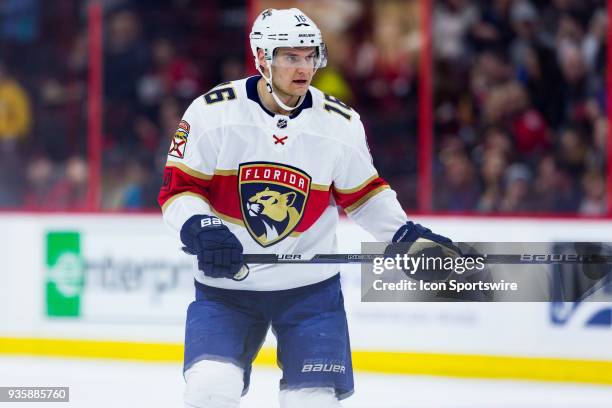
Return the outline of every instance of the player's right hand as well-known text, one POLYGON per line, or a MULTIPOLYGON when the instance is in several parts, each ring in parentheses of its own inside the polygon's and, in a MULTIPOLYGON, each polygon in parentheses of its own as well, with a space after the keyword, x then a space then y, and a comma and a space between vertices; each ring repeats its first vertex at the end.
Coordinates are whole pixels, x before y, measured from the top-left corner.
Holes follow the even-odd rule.
POLYGON ((181 228, 180 235, 181 240, 184 245, 183 250, 189 254, 196 255, 198 260, 198 268, 207 276, 215 278, 228 278, 236 280, 243 280, 247 275, 243 259, 243 246, 234 234, 217 217, 206 215, 194 215, 187 220, 181 228))

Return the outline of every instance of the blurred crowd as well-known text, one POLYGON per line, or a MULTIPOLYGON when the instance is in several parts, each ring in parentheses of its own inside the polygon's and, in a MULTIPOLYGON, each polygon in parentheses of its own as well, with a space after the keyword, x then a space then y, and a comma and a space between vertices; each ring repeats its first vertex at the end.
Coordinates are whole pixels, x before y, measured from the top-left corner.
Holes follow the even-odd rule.
POLYGON ((476 211, 484 213, 514 213, 537 212, 576 213, 587 215, 603 215, 606 211, 606 141, 608 137, 608 121, 606 115, 606 43, 608 23, 604 0, 495 0, 489 1, 441 0, 436 3, 433 21, 436 156, 435 169, 436 180, 435 209, 449 211, 476 211))
MULTIPOLYGON (((246 10, 243 1, 225 1, 104 0, 103 92, 102 209, 154 209, 170 139, 188 103, 216 83, 243 76, 246 10)), ((0 2, 0 207, 35 209, 85 209, 87 205, 88 173, 87 131, 88 63, 87 2, 76 0, 8 0, 0 2)))
MULTIPOLYGON (((247 53, 247 36, 251 23, 245 1, 165 0, 104 0, 104 95, 102 173, 102 209, 154 209, 170 140, 185 109, 194 98, 219 83, 254 73, 252 61, 247 53)), ((87 71, 88 67, 87 2, 76 0, 7 0, 0 3, 0 106, 9 106, 0 116, 0 207, 35 209, 78 209, 87 207, 87 71)), ((331 50, 329 67, 317 74, 315 85, 354 106, 361 113, 370 135, 370 145, 381 173, 395 185, 402 201, 408 206, 415 206, 416 60, 418 53, 418 23, 417 2, 398 0, 386 2, 318 1, 296 3, 319 22, 331 50)), ((295 6, 295 2, 261 0, 258 8, 295 6)))
MULTIPOLYGON (((484 213, 563 212, 596 215, 605 214, 607 119, 605 113, 605 55, 607 23, 604 0, 494 0, 490 1, 435 0, 433 10, 434 154, 434 210, 484 213)), ((171 136, 189 102, 216 84, 255 73, 246 46, 251 20, 244 0, 104 0, 104 95, 102 171, 102 209, 154 209, 171 136)), ((0 4, 0 207, 39 209, 85 209, 88 185, 87 158, 87 2, 76 0, 3 0, 0 4)), ((353 106, 362 115, 375 165, 396 191, 405 209, 416 208, 417 179, 418 65, 421 44, 418 0, 352 1, 304 1, 260 0, 258 8, 298 6, 319 23, 330 51, 328 67, 316 74, 314 85, 353 106)))

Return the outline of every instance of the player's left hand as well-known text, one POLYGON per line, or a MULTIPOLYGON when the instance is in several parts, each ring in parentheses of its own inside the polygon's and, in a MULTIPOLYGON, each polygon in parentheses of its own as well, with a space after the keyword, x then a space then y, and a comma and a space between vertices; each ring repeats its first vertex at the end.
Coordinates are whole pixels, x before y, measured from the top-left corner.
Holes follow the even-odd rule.
MULTIPOLYGON (((419 224, 409 221, 401 227, 400 227, 393 237, 392 244, 387 247, 385 251, 385 255, 407 254, 414 257, 421 256, 433 258, 446 258, 450 257, 455 258, 461 256, 461 252, 459 248, 453 244, 452 240, 444 236, 434 233, 429 229, 419 224)), ((414 274, 412 277, 425 280, 446 280, 452 271, 443 270, 429 270, 414 274)))

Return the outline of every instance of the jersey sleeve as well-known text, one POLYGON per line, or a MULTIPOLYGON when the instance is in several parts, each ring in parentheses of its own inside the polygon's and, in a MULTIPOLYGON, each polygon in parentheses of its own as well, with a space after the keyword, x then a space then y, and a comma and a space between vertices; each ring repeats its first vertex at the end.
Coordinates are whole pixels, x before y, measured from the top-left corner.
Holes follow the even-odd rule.
POLYGON ((163 177, 163 183, 158 198, 158 202, 162 210, 164 221, 172 230, 178 233, 186 220, 196 214, 213 214, 209 205, 209 189, 216 165, 217 154, 213 145, 211 136, 206 128, 205 107, 201 97, 191 103, 180 122, 171 142, 163 177))
POLYGON ((373 235, 378 241, 390 241, 395 233, 407 220, 406 214, 397 200, 396 194, 390 187, 386 181, 379 176, 375 168, 368 148, 364 129, 360 120, 352 126, 353 132, 349 142, 344 148, 344 153, 337 166, 334 176, 332 191, 333 196, 336 202, 347 214, 353 220, 373 235))

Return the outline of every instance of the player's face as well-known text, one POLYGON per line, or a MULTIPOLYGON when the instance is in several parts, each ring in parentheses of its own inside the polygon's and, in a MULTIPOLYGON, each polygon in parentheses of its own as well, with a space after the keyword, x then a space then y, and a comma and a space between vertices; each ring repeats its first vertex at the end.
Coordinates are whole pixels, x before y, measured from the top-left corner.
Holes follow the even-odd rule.
POLYGON ((301 96, 305 95, 312 80, 315 72, 317 53, 315 47, 301 47, 297 48, 277 48, 272 62, 273 78, 273 83, 275 88, 288 96, 301 96))

